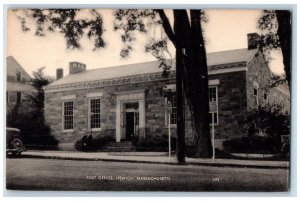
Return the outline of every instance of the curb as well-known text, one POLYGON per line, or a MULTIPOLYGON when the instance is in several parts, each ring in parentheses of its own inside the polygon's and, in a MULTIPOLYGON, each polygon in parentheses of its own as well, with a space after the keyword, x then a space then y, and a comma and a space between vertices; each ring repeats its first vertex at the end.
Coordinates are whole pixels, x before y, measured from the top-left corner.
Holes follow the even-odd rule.
MULTIPOLYGON (((175 162, 170 162, 150 161, 129 160, 112 159, 96 158, 84 158, 72 157, 52 156, 46 156, 36 155, 24 154, 24 155, 20 157, 27 158, 44 158, 62 160, 67 160, 88 161, 96 161, 117 162, 137 163, 156 164, 177 165, 181 165, 175 162)), ((185 165, 203 166, 218 167, 230 167, 249 168, 270 169, 289 169, 289 165, 285 166, 281 166, 263 165, 259 165, 239 164, 227 164, 215 163, 195 162, 186 162, 185 165)))

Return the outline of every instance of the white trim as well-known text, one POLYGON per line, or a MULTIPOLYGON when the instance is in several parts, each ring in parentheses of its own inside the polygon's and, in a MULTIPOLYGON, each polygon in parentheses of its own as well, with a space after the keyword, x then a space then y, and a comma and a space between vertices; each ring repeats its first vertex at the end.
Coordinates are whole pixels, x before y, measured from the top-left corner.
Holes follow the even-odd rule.
POLYGON ((117 101, 132 101, 137 100, 137 101, 141 100, 145 100, 145 94, 144 90, 140 90, 138 91, 133 91, 119 92, 115 93, 117 96, 117 101))
POLYGON ((73 132, 74 132, 74 121, 75 119, 74 110, 75 112, 74 108, 75 100, 66 100, 62 101, 62 106, 61 104, 62 108, 62 133, 73 132), (64 129, 65 127, 64 111, 64 103, 66 102, 73 102, 73 116, 72 114, 73 118, 73 129, 64 129))
POLYGON ((144 129, 146 124, 145 119, 145 90, 133 90, 135 91, 130 91, 118 92, 114 93, 117 95, 116 101, 117 99, 116 106, 116 142, 120 142, 124 137, 123 134, 121 127, 121 120, 122 122, 121 116, 124 111, 123 104, 129 102, 138 102, 139 106, 138 113, 139 111, 139 129, 144 129))
POLYGON ((220 84, 220 80, 219 79, 215 79, 213 80, 209 80, 209 84, 208 82, 209 86, 215 85, 219 85, 220 84))
POLYGON ((235 68, 229 68, 221 69, 210 71, 208 71, 208 75, 212 75, 219 74, 228 73, 235 72, 246 71, 248 70, 247 67, 237 67, 235 68))
POLYGON ((101 99, 98 95, 97 97, 92 97, 88 98, 88 131, 101 131, 101 99), (91 121, 91 100, 95 100, 93 99, 99 99, 100 101, 100 128, 91 128, 91 123, 90 125, 91 121))
POLYGON ((75 94, 73 95, 69 95, 63 96, 62 95, 61 100, 72 100, 76 99, 76 95, 75 94))
POLYGON ((103 92, 96 92, 92 93, 87 93, 86 96, 87 98, 91 98, 102 97, 103 96, 103 92))

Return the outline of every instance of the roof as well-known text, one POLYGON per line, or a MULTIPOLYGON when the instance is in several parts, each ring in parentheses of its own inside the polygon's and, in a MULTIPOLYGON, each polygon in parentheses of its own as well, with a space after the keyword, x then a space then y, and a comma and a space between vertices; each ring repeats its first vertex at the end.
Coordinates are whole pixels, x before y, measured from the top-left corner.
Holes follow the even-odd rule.
POLYGON ((290 92, 289 87, 287 83, 282 83, 284 84, 280 84, 273 89, 275 89, 288 96, 290 96, 290 92))
POLYGON ((22 73, 22 80, 27 81, 31 80, 30 79, 30 76, 18 62, 13 56, 10 56, 6 58, 7 74, 7 76, 11 76, 15 77, 16 76, 16 72, 19 71, 22 73))
MULTIPOLYGON (((113 67, 99 68, 85 71, 80 73, 74 74, 70 74, 56 81, 52 82, 49 86, 65 85, 66 84, 80 83, 93 81, 102 80, 132 76, 137 75, 157 73, 162 72, 162 69, 158 67, 160 63, 159 61, 152 61, 148 62, 138 63, 113 67)), ((231 64, 243 62, 249 62, 258 50, 256 49, 250 50, 246 49, 240 49, 209 53, 207 55, 207 59, 208 67, 227 64, 231 64)), ((172 62, 172 69, 170 70, 175 70, 175 62, 172 62)))

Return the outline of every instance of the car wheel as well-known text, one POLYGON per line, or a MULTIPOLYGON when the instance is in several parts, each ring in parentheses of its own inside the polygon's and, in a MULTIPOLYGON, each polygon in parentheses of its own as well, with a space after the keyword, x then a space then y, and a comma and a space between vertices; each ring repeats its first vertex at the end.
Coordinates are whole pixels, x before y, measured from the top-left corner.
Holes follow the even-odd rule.
POLYGON ((16 149, 22 149, 23 145, 22 141, 20 139, 16 138, 12 141, 13 148, 14 147, 16 149))

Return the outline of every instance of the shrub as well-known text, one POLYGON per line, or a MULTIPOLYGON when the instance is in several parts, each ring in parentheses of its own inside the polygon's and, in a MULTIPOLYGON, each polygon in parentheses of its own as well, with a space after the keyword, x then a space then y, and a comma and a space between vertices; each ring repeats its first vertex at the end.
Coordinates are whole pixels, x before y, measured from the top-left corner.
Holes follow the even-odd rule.
MULTIPOLYGON (((168 151, 169 142, 168 137, 168 135, 157 135, 155 136, 147 136, 140 139, 133 139, 132 143, 136 150, 137 151, 168 151)), ((172 137, 171 140, 171 148, 172 150, 176 149, 176 138, 172 137)))
POLYGON ((225 140, 223 143, 224 150, 231 153, 254 153, 261 154, 280 153, 281 145, 280 140, 273 138, 262 136, 252 136, 252 137, 232 138, 234 139, 225 140))
POLYGON ((94 139, 93 144, 94 142, 94 148, 95 150, 102 149, 108 144, 108 143, 113 142, 116 140, 113 137, 109 136, 101 136, 103 137, 98 137, 94 139))
POLYGON ((198 154, 200 153, 197 152, 197 148, 193 145, 189 145, 191 146, 186 146, 185 148, 186 156, 192 158, 198 158, 198 154))
POLYGON ((261 135, 274 138, 280 138, 281 135, 289 135, 290 133, 290 119, 289 115, 285 112, 282 112, 282 106, 278 105, 269 105, 265 106, 261 106, 257 109, 252 110, 246 113, 245 120, 244 119, 245 125, 244 127, 246 136, 251 137, 249 136, 261 135))
POLYGON ((94 139, 92 136, 93 135, 84 135, 83 137, 75 142, 75 149, 79 151, 83 151, 86 152, 91 151, 95 151, 103 148, 110 142, 116 141, 110 136, 108 136, 98 137, 94 139))
POLYGON ((85 151, 83 152, 92 151, 94 150, 93 138, 92 135, 84 135, 82 138, 75 142, 75 149, 79 151, 85 151))
MULTIPOLYGON (((223 142, 224 149, 230 152, 253 153, 278 153, 283 152, 281 142, 281 136, 290 134, 290 118, 288 114, 282 110, 282 106, 278 105, 266 105, 250 111, 246 113, 244 122, 245 124, 244 128, 245 132, 245 137, 231 139, 223 142)), ((288 152, 290 150, 285 146, 284 152, 288 152)))
POLYGON ((44 123, 45 122, 41 119, 37 119, 33 117, 29 114, 18 114, 17 118, 7 126, 12 127, 20 129, 23 135, 24 139, 24 143, 28 149, 38 149, 49 150, 53 150, 57 149, 58 142, 50 133, 50 127, 44 123))

